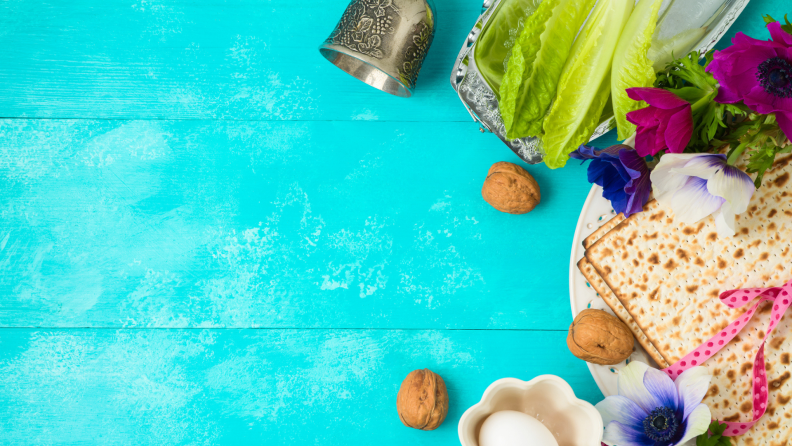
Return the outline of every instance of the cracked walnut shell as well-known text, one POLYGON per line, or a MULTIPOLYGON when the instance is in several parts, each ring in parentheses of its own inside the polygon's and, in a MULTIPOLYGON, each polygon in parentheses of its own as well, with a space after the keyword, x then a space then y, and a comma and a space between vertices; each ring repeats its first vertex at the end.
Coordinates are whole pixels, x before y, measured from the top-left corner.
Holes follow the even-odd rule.
POLYGON ((629 328, 618 318, 602 310, 588 309, 581 312, 574 320, 569 329, 567 340, 568 348, 577 357, 591 363, 603 365, 615 365, 627 359, 633 353, 634 337, 629 328))
POLYGON ((514 214, 522 214, 530 212, 540 201, 541 197, 539 185, 531 175, 523 168, 515 164, 507 162, 499 162, 492 165, 482 188, 482 195, 485 200, 496 209, 502 212, 514 214))
POLYGON ((397 408, 400 419, 405 426, 422 430, 433 430, 439 427, 444 420, 448 411, 448 396, 445 384, 441 377, 428 369, 412 371, 402 383, 397 398, 397 408))

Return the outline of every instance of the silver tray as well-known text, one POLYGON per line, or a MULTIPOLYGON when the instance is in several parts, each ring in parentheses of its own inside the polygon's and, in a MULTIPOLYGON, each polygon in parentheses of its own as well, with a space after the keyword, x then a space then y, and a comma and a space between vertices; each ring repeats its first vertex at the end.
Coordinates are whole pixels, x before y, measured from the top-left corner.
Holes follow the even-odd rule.
MULTIPOLYGON (((482 13, 467 37, 457 58, 451 74, 451 84, 473 119, 484 130, 494 133, 516 154, 527 163, 532 164, 540 163, 544 157, 539 138, 506 139, 504 126, 499 112, 497 97, 478 71, 475 60, 475 45, 480 33, 491 16, 501 2, 510 0, 484 0, 482 13)), ((678 30, 698 28, 704 30, 703 37, 686 51, 698 50, 703 53, 713 48, 727 31, 748 4, 750 0, 664 0, 660 13, 659 23, 655 33, 661 35, 678 30)), ((603 135, 615 127, 615 120, 608 116, 597 128, 591 138, 593 140, 603 135)))

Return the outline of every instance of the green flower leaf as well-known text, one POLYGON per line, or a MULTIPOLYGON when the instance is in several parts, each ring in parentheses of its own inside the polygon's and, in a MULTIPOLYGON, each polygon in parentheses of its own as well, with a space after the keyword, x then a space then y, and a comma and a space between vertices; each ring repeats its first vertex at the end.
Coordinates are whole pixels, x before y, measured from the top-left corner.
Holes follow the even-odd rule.
POLYGON ((712 422, 709 428, 709 432, 703 434, 696 439, 696 446, 731 446, 731 442, 730 438, 723 435, 727 426, 725 423, 721 424, 718 420, 712 422))

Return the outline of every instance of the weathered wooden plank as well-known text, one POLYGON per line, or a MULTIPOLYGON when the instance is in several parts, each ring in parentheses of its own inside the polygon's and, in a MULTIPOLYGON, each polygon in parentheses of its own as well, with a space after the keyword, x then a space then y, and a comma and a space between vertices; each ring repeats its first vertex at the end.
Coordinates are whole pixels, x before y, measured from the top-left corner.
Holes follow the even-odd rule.
MULTIPOLYGON (((311 120, 466 121, 470 120, 448 83, 454 59, 480 10, 482 0, 437 1, 438 25, 436 37, 419 80, 417 94, 409 100, 395 98, 360 83, 322 59, 316 48, 329 35, 347 4, 347 0, 316 1, 298 0, 254 0, 197 2, 184 0, 170 1, 79 0, 64 2, 12 1, 0 2, 0 117, 184 119, 311 120)), ((721 44, 721 48, 738 29, 763 39, 761 14, 783 15, 785 0, 753 0, 721 44)))
POLYGON ((0 131, 0 326, 161 327, 496 328, 566 329, 570 319, 567 292, 568 251, 579 211, 589 188, 584 170, 577 162, 553 173, 543 166, 526 166, 542 186, 542 203, 531 213, 520 217, 499 213, 482 200, 480 190, 490 164, 503 160, 519 162, 500 142, 467 123, 269 122, 1 120, 0 131))
POLYGON ((288 444, 292 445, 371 444, 398 445, 412 444, 457 445, 456 425, 465 409, 479 400, 485 388, 494 380, 505 377, 529 379, 541 374, 556 374, 568 380, 579 397, 595 403, 602 398, 584 364, 566 351, 563 332, 471 331, 184 330, 48 330, 0 329, 0 426, 5 444, 288 444), (404 428, 395 412, 395 398, 401 381, 410 370, 427 367, 442 375, 450 392, 450 413, 441 428, 430 433, 404 428))
POLYGON ((80 0, 73 2, 12 1, 0 4, 0 117, 14 117, 293 120, 323 120, 470 121, 469 116, 456 98, 448 80, 454 60, 481 9, 481 0, 437 2, 439 22, 436 37, 421 75, 417 94, 409 100, 393 97, 365 85, 328 63, 318 52, 318 46, 328 37, 348 4, 347 0, 317 1, 256 0, 199 2, 189 1, 105 1, 80 0))

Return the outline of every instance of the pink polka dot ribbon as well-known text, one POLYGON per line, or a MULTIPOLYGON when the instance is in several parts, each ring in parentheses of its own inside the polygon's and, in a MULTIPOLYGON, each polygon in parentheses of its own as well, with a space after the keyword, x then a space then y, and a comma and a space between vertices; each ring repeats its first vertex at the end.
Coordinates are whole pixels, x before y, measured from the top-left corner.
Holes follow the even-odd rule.
POLYGON ((753 419, 749 422, 726 422, 725 436, 735 436, 745 434, 767 411, 768 393, 767 378, 765 370, 764 346, 770 334, 792 302, 792 280, 781 287, 744 289, 727 291, 720 295, 720 300, 731 308, 737 308, 750 304, 755 298, 760 298, 752 308, 716 335, 688 354, 675 364, 664 370, 672 379, 676 379, 683 371, 702 364, 727 345, 749 322, 763 302, 767 301, 774 302, 771 314, 771 318, 763 341, 758 350, 753 363, 753 419))

